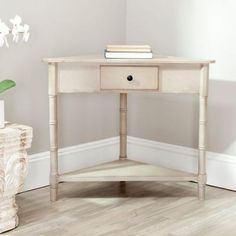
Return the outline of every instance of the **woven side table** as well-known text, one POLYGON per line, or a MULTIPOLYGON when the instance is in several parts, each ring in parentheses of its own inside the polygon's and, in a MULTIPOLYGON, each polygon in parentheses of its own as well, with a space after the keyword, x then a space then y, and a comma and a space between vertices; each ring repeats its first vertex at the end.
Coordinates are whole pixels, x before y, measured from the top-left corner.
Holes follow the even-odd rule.
POLYGON ((32 128, 27 126, 16 124, 10 124, 10 123, 5 125, 7 126, 0 130, 0 233, 7 231, 14 228, 18 225, 17 208, 18 210, 15 200, 15 196, 20 190, 23 184, 27 171, 28 162, 26 149, 30 148, 32 139, 32 128))

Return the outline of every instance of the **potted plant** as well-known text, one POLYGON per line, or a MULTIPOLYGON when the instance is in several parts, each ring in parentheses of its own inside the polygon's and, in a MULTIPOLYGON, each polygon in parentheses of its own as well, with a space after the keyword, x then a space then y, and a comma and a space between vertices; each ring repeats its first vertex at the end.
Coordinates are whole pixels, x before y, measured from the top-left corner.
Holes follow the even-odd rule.
MULTIPOLYGON (((10 24, 11 22, 12 26, 10 29, 0 18, 0 47, 3 47, 5 44, 7 48, 9 46, 7 37, 11 34, 13 37, 13 42, 18 42, 20 38, 21 33, 22 35, 22 40, 26 42, 28 41, 29 37, 29 25, 25 24, 23 26, 22 21, 22 20, 20 16, 16 15, 13 19, 10 19, 10 24)), ((10 80, 4 80, 0 82, 0 93, 4 92, 4 91, 13 87, 16 85, 14 81, 10 80)), ((0 99, 0 128, 4 128, 5 124, 4 107, 4 101, 0 99)))
MULTIPOLYGON (((7 90, 15 86, 16 85, 15 81, 11 80, 4 80, 0 82, 0 93, 2 93, 7 90)), ((2 100, 0 100, 0 128, 4 128, 5 126, 5 116, 4 105, 4 101, 2 100)))

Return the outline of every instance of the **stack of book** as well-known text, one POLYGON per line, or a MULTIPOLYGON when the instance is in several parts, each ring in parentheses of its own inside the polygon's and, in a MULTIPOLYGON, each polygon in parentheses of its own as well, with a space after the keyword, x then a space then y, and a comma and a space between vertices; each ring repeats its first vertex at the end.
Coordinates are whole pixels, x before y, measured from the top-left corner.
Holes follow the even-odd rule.
POLYGON ((151 59, 153 56, 151 48, 149 45, 108 45, 105 50, 105 58, 110 59, 151 59))

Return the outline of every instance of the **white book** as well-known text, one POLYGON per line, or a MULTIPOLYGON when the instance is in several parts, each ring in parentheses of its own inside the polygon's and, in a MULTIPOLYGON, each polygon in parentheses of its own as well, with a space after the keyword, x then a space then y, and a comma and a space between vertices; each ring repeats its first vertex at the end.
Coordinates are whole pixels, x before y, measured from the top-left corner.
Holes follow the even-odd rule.
POLYGON ((113 52, 105 51, 105 58, 110 59, 151 59, 153 56, 152 52, 113 52))

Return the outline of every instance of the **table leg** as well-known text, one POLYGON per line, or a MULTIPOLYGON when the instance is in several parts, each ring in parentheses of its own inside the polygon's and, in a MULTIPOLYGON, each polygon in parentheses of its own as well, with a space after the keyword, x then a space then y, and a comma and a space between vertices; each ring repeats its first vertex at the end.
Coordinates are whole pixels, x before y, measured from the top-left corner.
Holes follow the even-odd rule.
POLYGON ((49 64, 49 112, 50 140, 50 197, 51 201, 56 201, 57 199, 58 187, 58 137, 57 106, 57 66, 54 62, 54 64, 49 64))
POLYGON ((206 137, 207 117, 207 105, 208 85, 208 66, 203 66, 202 68, 202 72, 200 86, 199 107, 199 149, 198 170, 198 194, 199 200, 204 200, 205 198, 206 177, 206 137))
POLYGON ((123 160, 127 158, 127 94, 125 93, 121 93, 120 96, 120 156, 120 160, 123 160))
MULTIPOLYGON (((121 93, 120 96, 120 154, 119 159, 121 160, 125 160, 127 157, 127 94, 125 93, 121 93)), ((126 183, 125 181, 121 181, 120 184, 120 189, 121 193, 125 193, 125 189, 126 183)))

